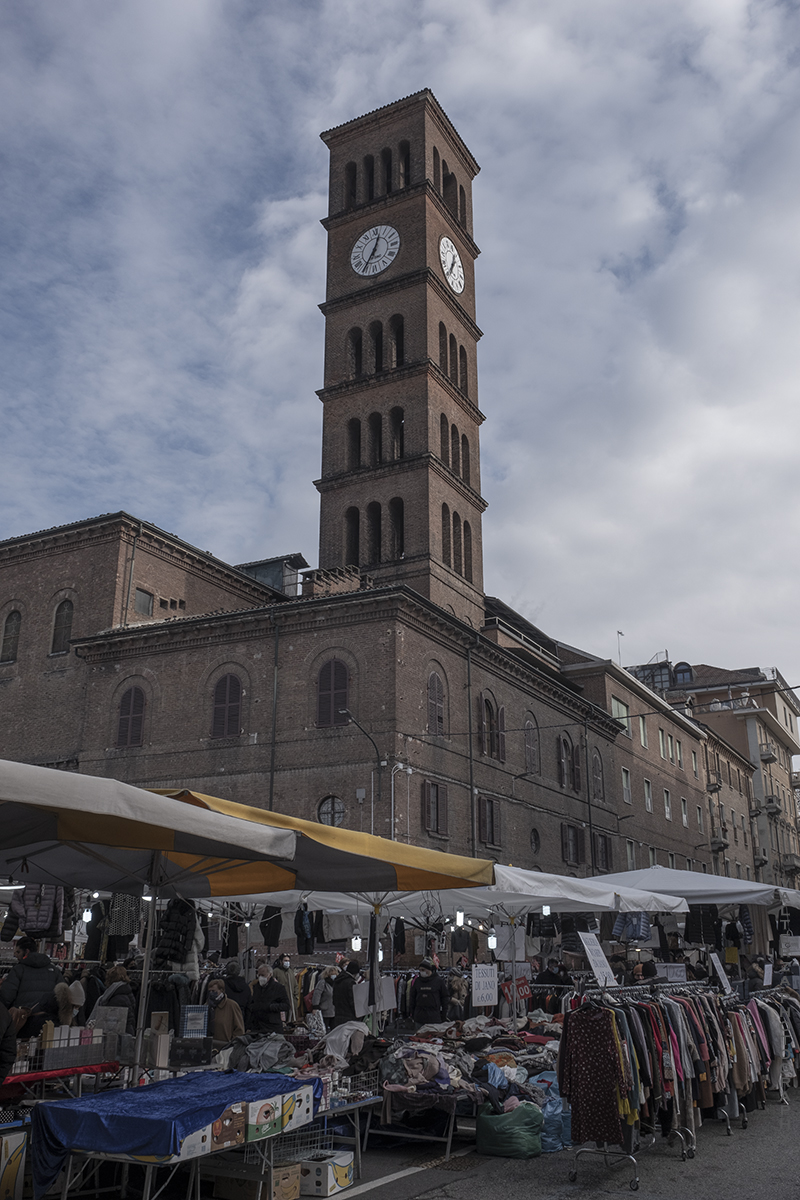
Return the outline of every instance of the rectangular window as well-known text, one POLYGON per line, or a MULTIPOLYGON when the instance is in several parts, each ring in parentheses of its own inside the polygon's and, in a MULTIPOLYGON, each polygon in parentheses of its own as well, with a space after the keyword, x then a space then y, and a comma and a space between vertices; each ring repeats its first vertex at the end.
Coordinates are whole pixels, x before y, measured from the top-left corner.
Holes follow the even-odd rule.
POLYGON ((585 863, 585 840, 583 828, 562 822, 561 828, 562 846, 562 860, 569 865, 576 866, 585 863))
POLYGON ((629 706, 612 695, 611 702, 611 709, 612 715, 622 726, 627 736, 631 737, 630 711, 629 706))
POLYGON ((694 870, 694 860, 688 857, 686 859, 686 869, 690 871, 694 870))
POLYGON ((137 587, 135 590, 135 611, 141 615, 152 616, 153 612, 153 596, 152 594, 137 587))
POLYGON ((479 797, 480 840, 486 844, 499 847, 501 843, 501 821, 500 804, 498 800, 488 797, 479 797))
POLYGON ((676 865, 676 858, 675 853, 671 852, 668 855, 668 864, 671 869, 675 869, 676 865))
POLYGON ((681 809, 682 825, 688 828, 689 823, 688 818, 688 807, 686 798, 681 797, 681 809))
POLYGON ((660 727, 658 731, 659 737, 659 745, 660 755, 662 759, 666 759, 666 738, 665 731, 660 727))
POLYGON ((702 833, 704 829, 703 812, 702 806, 698 805, 696 810, 697 814, 697 822, 698 830, 702 833))
POLYGON ((652 800, 652 786, 650 780, 644 779, 644 791, 645 807, 646 811, 652 813, 653 809, 652 800))
POLYGON ((741 865, 738 861, 736 864, 736 873, 737 877, 741 879, 742 877, 742 872, 741 865))
POLYGON ((657 865, 657 851, 655 847, 651 846, 649 848, 649 865, 652 867, 657 865))
POLYGON ((724 860, 724 875, 729 878, 730 875, 730 861, 727 857, 724 860))
POLYGON ((595 858, 595 865, 597 869, 602 872, 608 872, 612 870, 612 845, 611 838, 604 834, 595 832, 594 836, 595 858))
POLYGON ((448 835, 448 809, 447 786, 425 780, 422 784, 423 814, 423 824, 426 831, 444 836, 448 835))
POLYGON ((671 798, 670 791, 665 788, 663 793, 664 801, 664 806, 665 820, 672 821, 671 798))
POLYGON ((648 745, 647 729, 645 716, 639 716, 639 733, 641 746, 647 749, 648 745))
POLYGON ((698 774, 698 762, 697 753, 694 751, 691 752, 692 764, 692 770, 695 777, 699 777, 698 774))
POLYGON ((630 839, 626 839, 626 864, 628 870, 634 870, 636 865, 635 860, 635 842, 630 839))
POLYGON ((674 739, 672 735, 668 735, 668 757, 670 762, 674 763, 675 759, 674 739))
POLYGON ((683 769, 683 761, 682 744, 680 740, 676 740, 676 756, 677 764, 680 769, 683 769))
POLYGON ((702 873, 707 874, 707 865, 704 861, 702 864, 702 873))
POLYGON ((622 777, 622 785, 623 801, 627 804, 632 804, 631 783, 631 777, 629 769, 623 767, 621 771, 622 777))
POLYGON ((751 871, 749 866, 746 866, 746 876, 747 880, 751 880, 751 871))

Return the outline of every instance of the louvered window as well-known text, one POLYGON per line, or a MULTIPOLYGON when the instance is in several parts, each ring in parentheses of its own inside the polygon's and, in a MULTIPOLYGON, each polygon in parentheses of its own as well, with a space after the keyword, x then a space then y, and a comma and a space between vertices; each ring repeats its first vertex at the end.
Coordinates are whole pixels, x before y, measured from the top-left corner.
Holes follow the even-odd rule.
POLYGON ((428 732, 438 736, 444 736, 445 732, 444 699, 444 688, 442 680, 438 673, 434 672, 429 675, 428 686, 428 732))
POLYGON ((580 827, 568 824, 562 822, 561 829, 562 851, 562 860, 569 865, 576 866, 585 863, 585 841, 584 830, 580 827))
POLYGON ((213 703, 212 738, 237 737, 241 731, 241 706, 242 688, 240 679, 235 675, 229 674, 222 677, 215 685, 213 703))
POLYGON ((51 651, 52 654, 65 653, 69 651, 69 645, 71 634, 73 614, 73 603, 69 600, 64 600, 58 606, 55 613, 51 651))
POLYGON ((422 782, 422 820, 424 829, 428 832, 436 833, 443 836, 448 835, 448 798, 446 785, 434 783, 426 780, 422 782))
POLYGON ((479 700, 479 726, 480 748, 481 754, 505 762, 505 711, 503 706, 496 710, 492 702, 485 694, 481 693, 479 700))
POLYGON ((334 658, 325 663, 318 676, 318 693, 317 726, 324 727, 347 725, 349 716, 341 710, 348 709, 348 672, 346 664, 340 660, 334 658))
POLYGON ((0 663, 12 663, 17 660, 19 639, 21 626, 21 613, 17 609, 8 614, 4 626, 2 644, 0 652, 0 663))
POLYGON ((145 706, 145 696, 143 691, 138 685, 128 689, 123 695, 120 703, 117 742, 117 747, 141 746, 143 742, 143 726, 145 706))
POLYGON ((479 799, 479 833, 480 839, 484 844, 497 847, 501 846, 501 812, 499 800, 481 795, 479 799))

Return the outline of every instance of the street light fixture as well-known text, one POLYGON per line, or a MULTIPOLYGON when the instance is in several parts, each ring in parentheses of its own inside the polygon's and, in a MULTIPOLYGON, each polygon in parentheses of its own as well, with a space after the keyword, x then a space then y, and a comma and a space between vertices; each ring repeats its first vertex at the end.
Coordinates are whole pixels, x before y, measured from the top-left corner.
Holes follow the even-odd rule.
POLYGON ((391 840, 395 840, 395 775, 404 772, 409 776, 413 773, 413 769, 399 761, 391 768, 391 799, 390 812, 391 832, 390 834, 391 840))
MULTIPOLYGON (((347 716, 350 722, 356 725, 359 730, 366 736, 372 745, 375 752, 376 758, 378 789, 377 801, 380 807, 381 797, 382 768, 387 764, 387 760, 382 758, 374 740, 347 708, 338 710, 339 714, 347 716)), ((369 832, 374 833, 374 794, 371 799, 371 828, 369 832)))

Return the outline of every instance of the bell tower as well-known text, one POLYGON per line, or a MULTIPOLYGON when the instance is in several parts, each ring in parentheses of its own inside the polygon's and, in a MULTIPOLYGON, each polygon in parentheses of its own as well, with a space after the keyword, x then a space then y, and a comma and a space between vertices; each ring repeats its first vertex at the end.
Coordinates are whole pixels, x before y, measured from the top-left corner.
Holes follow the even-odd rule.
POLYGON ((328 237, 325 354, 322 474, 316 485, 321 495, 320 568, 358 566, 379 584, 401 582, 479 628, 484 619, 482 560, 479 429, 484 418, 477 405, 477 343, 481 333, 475 322, 474 263, 479 251, 472 237, 472 180, 480 169, 430 90, 426 89, 320 135, 330 150, 329 216, 323 221, 328 237))

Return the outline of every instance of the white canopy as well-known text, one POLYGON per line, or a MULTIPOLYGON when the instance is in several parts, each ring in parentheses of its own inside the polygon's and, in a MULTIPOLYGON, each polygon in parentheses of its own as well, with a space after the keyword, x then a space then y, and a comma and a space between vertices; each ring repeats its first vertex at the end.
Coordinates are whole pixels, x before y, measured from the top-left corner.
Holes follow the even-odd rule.
POLYGON ((772 907, 785 906, 800 907, 800 892, 770 884, 756 883, 733 878, 656 866, 604 876, 603 880, 608 886, 642 888, 655 893, 663 892, 684 897, 689 904, 713 904, 720 905, 733 903, 760 904, 772 907))

